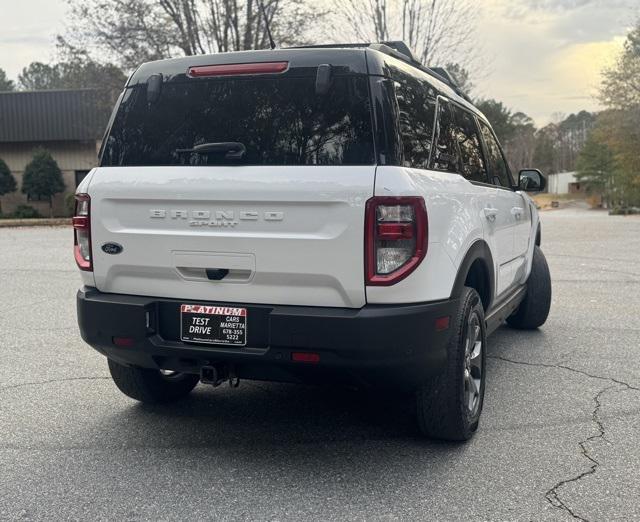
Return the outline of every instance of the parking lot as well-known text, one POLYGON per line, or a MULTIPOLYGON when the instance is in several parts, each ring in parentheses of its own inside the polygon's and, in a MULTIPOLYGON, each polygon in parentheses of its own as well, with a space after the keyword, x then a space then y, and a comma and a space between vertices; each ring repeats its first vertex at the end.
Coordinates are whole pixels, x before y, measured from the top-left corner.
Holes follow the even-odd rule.
POLYGON ((423 441, 417 435, 410 403, 399 397, 348 390, 243 382, 237 390, 199 385, 189 399, 166 407, 143 406, 123 396, 109 380, 105 359, 82 343, 75 322, 75 292, 80 283, 71 252, 69 228, 0 228, 0 519, 66 519, 172 520, 181 519, 322 520, 628 520, 640 517, 640 219, 578 209, 543 212, 543 247, 551 267, 554 294, 550 319, 540 331, 522 332, 503 327, 490 338, 486 400, 480 429, 473 441, 460 445, 423 441))

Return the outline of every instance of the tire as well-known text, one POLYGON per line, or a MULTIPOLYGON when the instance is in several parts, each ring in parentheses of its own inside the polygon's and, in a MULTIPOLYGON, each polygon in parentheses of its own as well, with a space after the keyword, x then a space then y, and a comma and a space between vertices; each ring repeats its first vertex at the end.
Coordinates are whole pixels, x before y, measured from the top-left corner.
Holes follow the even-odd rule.
POLYGON ((462 441, 470 439, 477 430, 483 405, 486 369, 486 329, 483 305, 479 295, 475 289, 465 287, 461 295, 459 307, 456 314, 451 321, 452 334, 447 348, 447 364, 444 371, 427 382, 417 390, 416 395, 418 425, 422 434, 430 438, 454 441, 462 441))
POLYGON ((187 396, 199 382, 199 375, 179 373, 165 374, 158 370, 124 366, 109 359, 108 364, 111 376, 117 387, 126 395, 140 402, 154 404, 171 402, 187 396))
POLYGON ((516 311, 507 319, 507 323, 512 327, 519 329, 535 329, 543 325, 546 321, 550 310, 552 291, 550 273, 546 259, 542 251, 538 246, 534 246, 534 248, 531 272, 527 281, 527 292, 524 299, 521 303, 516 311))

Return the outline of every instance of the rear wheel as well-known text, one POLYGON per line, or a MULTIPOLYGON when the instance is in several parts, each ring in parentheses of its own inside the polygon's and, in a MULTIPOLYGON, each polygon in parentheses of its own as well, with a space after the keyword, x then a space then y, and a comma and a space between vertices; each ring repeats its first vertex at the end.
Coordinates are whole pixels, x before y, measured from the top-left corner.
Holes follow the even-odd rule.
POLYGON ((552 291, 550 273, 546 259, 542 251, 538 246, 534 246, 532 265, 532 269, 527 282, 527 292, 524 299, 517 310, 507 319, 507 323, 514 328, 525 329, 533 329, 537 328, 545 323, 550 310, 552 291))
POLYGON ((484 312, 480 297, 475 289, 464 287, 457 313, 452 319, 452 333, 448 348, 448 357, 446 369, 440 374, 427 382, 417 390, 417 415, 420 432, 431 438, 459 441, 469 439, 477 430, 482 409, 485 385, 485 357, 486 335, 484 312))
POLYGON ((200 376, 163 370, 157 370, 135 367, 124 366, 109 359, 108 364, 111 376, 117 387, 126 395, 132 398, 145 403, 165 403, 179 399, 189 394, 199 381, 200 376))

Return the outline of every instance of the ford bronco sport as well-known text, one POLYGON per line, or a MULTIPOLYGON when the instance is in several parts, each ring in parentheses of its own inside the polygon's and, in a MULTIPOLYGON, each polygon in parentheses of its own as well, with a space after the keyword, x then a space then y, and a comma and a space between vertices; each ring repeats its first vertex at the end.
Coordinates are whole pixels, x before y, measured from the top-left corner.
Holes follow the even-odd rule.
POLYGON ((550 276, 540 245, 540 226, 536 207, 524 191, 544 189, 544 179, 538 170, 521 171, 516 185, 491 126, 445 72, 418 64, 402 44, 389 43, 239 52, 179 58, 142 64, 129 78, 112 115, 100 153, 100 163, 78 187, 74 219, 75 255, 84 283, 77 296, 78 321, 83 340, 106 356, 115 385, 128 396, 144 402, 165 402, 186 396, 200 381, 214 385, 246 379, 294 382, 337 382, 395 386, 415 396, 419 429, 428 437, 466 440, 478 429, 486 378, 486 336, 505 321, 515 328, 535 328, 545 323, 551 303, 550 276))

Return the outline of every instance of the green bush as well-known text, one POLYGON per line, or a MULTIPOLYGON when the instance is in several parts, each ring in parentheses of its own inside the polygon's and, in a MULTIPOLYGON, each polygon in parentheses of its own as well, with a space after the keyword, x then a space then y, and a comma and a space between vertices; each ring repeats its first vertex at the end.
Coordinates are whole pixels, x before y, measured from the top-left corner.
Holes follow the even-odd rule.
POLYGON ((40 213, 34 207, 27 205, 18 205, 12 215, 13 218, 21 219, 38 218, 42 217, 40 213))

